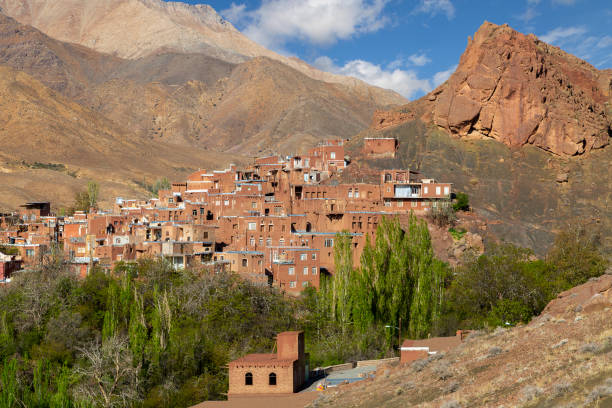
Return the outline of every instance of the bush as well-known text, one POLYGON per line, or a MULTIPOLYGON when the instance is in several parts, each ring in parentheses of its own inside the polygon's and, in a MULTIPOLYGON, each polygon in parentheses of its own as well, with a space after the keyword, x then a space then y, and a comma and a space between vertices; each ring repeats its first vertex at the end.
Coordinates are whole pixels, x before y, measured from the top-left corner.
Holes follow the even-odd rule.
POLYGON ((469 198, 467 194, 462 192, 458 192, 456 195, 455 200, 453 204, 453 209, 456 211, 469 211, 470 207, 469 202, 469 198))
POLYGON ((439 202, 437 207, 432 207, 428 214, 429 220, 435 225, 439 227, 451 226, 455 225, 457 219, 455 211, 451 205, 447 202, 439 202))

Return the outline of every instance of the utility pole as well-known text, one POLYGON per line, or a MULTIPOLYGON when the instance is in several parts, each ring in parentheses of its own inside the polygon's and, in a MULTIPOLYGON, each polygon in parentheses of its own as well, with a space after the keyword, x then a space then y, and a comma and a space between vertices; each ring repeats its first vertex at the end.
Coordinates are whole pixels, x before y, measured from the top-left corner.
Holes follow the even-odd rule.
POLYGON ((402 321, 401 317, 399 317, 398 334, 398 351, 400 354, 401 356, 401 321, 402 321))

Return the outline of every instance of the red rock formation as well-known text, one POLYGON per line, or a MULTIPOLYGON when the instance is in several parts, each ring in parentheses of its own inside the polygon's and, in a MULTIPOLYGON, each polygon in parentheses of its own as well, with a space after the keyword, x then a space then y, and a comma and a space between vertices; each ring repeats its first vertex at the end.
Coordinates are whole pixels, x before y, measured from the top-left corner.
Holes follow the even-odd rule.
MULTIPOLYGON (((561 50, 538 40, 536 36, 518 33, 506 25, 500 26, 485 22, 470 40, 457 69, 447 82, 420 100, 401 108, 403 112, 412 111, 427 122, 433 123, 458 137, 489 137, 514 147, 531 144, 559 155, 577 155, 609 145, 612 134, 612 113, 606 105, 611 102, 612 70, 600 71, 584 61, 561 50)), ((410 116, 397 110, 395 115, 390 112, 385 119, 379 112, 375 117, 375 128, 379 128, 409 120, 410 116)))

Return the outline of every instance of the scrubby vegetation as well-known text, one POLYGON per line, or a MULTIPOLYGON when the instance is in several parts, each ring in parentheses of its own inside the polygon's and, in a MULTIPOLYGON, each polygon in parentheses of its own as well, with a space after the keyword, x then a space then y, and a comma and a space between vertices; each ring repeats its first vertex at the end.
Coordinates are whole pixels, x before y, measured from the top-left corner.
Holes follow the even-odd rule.
POLYGON ((153 184, 149 183, 145 180, 141 181, 134 180, 134 183, 153 194, 153 195, 157 196, 160 190, 167 190, 171 188, 171 184, 167 178, 163 177, 164 178, 157 179, 153 184))
POLYGON ((76 193, 73 206, 69 211, 71 214, 75 211, 83 211, 88 212, 90 208, 96 208, 99 195, 99 185, 94 181, 88 181, 87 189, 76 193))

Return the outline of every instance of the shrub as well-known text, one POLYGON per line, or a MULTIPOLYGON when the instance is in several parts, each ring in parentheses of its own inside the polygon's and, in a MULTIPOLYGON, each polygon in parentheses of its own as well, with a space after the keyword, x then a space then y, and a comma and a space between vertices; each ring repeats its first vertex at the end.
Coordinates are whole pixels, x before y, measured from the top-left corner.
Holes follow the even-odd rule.
POLYGON ((454 400, 450 400, 441 405, 441 408, 461 408, 461 406, 458 402, 454 400))
POLYGON ((428 216, 429 220, 435 225, 439 227, 452 226, 455 224, 457 218, 454 210, 452 206, 447 202, 440 202, 438 206, 434 207, 429 211, 428 216))
POLYGON ((487 357, 493 357, 498 355, 502 353, 503 351, 500 347, 494 346, 495 347, 491 347, 488 352, 487 357))
POLYGON ((467 194, 462 192, 457 192, 456 194, 455 201, 453 204, 453 209, 456 211, 468 211, 470 208, 469 202, 469 198, 467 194))
POLYGON ((564 395, 570 392, 571 392, 572 388, 571 384, 567 382, 562 382, 555 384, 553 387, 553 395, 552 393, 553 398, 556 398, 564 395))
POLYGON ((543 392, 544 391, 540 388, 535 386, 525 386, 521 391, 521 400, 525 402, 531 401, 535 399, 540 396, 543 392))
POLYGON ((452 227, 448 230, 454 240, 459 240, 465 235, 467 231, 466 230, 462 228, 458 229, 456 229, 453 227, 452 227))

